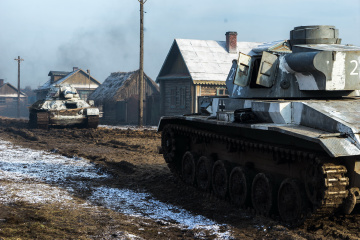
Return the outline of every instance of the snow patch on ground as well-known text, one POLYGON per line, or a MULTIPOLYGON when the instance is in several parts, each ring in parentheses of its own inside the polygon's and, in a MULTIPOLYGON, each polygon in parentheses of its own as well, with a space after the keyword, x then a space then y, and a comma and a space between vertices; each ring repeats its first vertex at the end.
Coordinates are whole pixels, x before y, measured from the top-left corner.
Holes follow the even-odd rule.
POLYGON ((136 131, 145 130, 157 130, 158 127, 156 126, 146 126, 139 128, 138 126, 134 125, 116 125, 118 126, 110 125, 99 125, 98 127, 110 129, 115 129, 128 130, 138 130, 136 131))
POLYGON ((221 239, 231 239, 231 232, 220 230, 221 225, 201 215, 195 215, 183 209, 164 203, 152 198, 151 194, 145 193, 141 193, 126 189, 120 189, 102 186, 102 187, 91 185, 95 182, 98 183, 102 180, 111 178, 111 175, 103 172, 88 160, 81 158, 69 158, 48 152, 29 149, 20 147, 4 141, 0 141, 0 202, 5 204, 17 201, 23 201, 31 203, 51 203, 58 202, 65 205, 79 204, 72 195, 80 191, 86 191, 91 193, 85 204, 81 204, 82 207, 86 206, 102 206, 129 215, 148 218, 161 221, 168 225, 177 226, 180 228, 195 229, 202 231, 208 231, 215 235, 221 239))

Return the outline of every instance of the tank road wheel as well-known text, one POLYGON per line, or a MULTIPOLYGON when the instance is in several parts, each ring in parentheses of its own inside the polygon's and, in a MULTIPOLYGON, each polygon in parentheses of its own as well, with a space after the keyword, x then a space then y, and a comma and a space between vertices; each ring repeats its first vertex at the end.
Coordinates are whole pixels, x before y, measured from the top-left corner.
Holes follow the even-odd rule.
POLYGON ((224 161, 220 160, 217 160, 214 164, 212 171, 212 185, 215 195, 222 199, 224 199, 225 198, 228 191, 228 171, 224 161))
POLYGON ((192 153, 188 151, 184 154, 182 161, 182 178, 186 184, 193 185, 194 185, 195 179, 195 172, 196 174, 195 165, 195 159, 192 153))
POLYGON ((252 203, 254 208, 257 213, 262 215, 265 216, 269 216, 271 212, 273 205, 273 186, 272 182, 268 176, 263 173, 258 173, 255 177, 252 183, 251 193, 252 203))
POLYGON ((203 156, 201 157, 200 157, 196 166, 196 182, 199 189, 203 191, 209 191, 211 187, 212 175, 212 162, 207 157, 203 156))
POLYGON ((239 167, 235 167, 231 172, 229 179, 229 195, 232 203, 239 207, 246 205, 247 200, 250 193, 250 181, 243 168, 239 167))
POLYGON ((172 130, 170 125, 166 125, 162 132, 161 145, 163 153, 164 158, 167 163, 169 163, 173 162, 175 155, 175 139, 173 130, 172 130))
POLYGON ((306 172, 305 181, 305 185, 306 193, 310 202, 316 206, 317 208, 321 203, 321 202, 324 197, 325 185, 323 173, 321 170, 321 166, 317 164, 316 165, 312 164, 308 167, 308 168, 306 172))
POLYGON ((305 219, 306 213, 306 201, 303 196, 304 196, 304 192, 301 187, 300 184, 297 180, 288 178, 283 180, 280 186, 278 193, 278 206, 279 214, 282 220, 288 224, 295 226, 302 223, 305 219))

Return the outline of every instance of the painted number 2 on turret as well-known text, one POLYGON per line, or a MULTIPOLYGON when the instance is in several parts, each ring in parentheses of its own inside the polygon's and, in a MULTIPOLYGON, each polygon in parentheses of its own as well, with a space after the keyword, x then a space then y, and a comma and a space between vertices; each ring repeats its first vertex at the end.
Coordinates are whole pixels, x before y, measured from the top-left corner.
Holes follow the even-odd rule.
POLYGON ((353 65, 350 66, 354 66, 353 70, 351 71, 350 75, 354 75, 359 76, 359 72, 358 67, 359 64, 357 60, 352 60, 349 62, 353 65))

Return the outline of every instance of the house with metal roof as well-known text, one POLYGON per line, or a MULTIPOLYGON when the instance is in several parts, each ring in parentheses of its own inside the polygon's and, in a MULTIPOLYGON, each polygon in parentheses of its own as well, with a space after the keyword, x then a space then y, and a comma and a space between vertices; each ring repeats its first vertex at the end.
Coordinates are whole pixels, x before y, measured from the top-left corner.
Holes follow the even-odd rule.
MULTIPOLYGON (((103 112, 102 122, 109 124, 138 124, 139 108, 139 70, 136 71, 126 72, 117 72, 111 73, 101 85, 89 96, 89 100, 94 100, 96 106, 98 106, 103 112)), ((143 114, 144 118, 144 123, 147 125, 155 125, 158 123, 160 116, 160 95, 159 86, 149 77, 144 72, 144 110, 143 114)))
POLYGON ((256 55, 253 49, 257 48, 272 49, 277 52, 290 50, 286 45, 286 41, 279 41, 271 43, 245 42, 237 42, 237 32, 226 32, 226 41, 202 40, 180 39, 175 39, 164 62, 156 80, 160 84, 161 100, 161 109, 162 115, 175 115, 193 113, 198 112, 198 98, 202 96, 226 96, 227 92, 225 82, 232 65, 232 61, 238 58, 239 52, 249 55, 256 55))
POLYGON ((97 81, 94 77, 91 76, 89 70, 85 71, 76 67, 74 67, 72 72, 60 71, 50 71, 48 75, 50 78, 46 83, 34 91, 36 94, 36 99, 38 100, 45 99, 47 93, 52 86, 62 84, 69 84, 75 87, 77 90, 81 99, 87 100, 88 95, 90 95, 101 83, 97 81))

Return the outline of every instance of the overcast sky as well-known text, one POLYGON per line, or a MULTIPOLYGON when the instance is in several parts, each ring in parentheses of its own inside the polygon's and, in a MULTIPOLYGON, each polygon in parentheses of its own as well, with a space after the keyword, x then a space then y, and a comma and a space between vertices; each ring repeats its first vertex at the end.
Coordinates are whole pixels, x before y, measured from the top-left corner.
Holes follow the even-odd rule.
MULTIPOLYGON (((102 83, 111 72, 135 70, 139 68, 139 1, 133 0, 0 0, 0 75, 5 81, 17 86, 17 62, 13 59, 19 56, 25 60, 21 65, 21 87, 30 86, 34 89, 48 81, 48 71, 72 71, 73 66, 91 70, 91 75, 102 83)), ((306 25, 334 25, 339 29, 342 42, 360 46, 360 0, 256 0, 251 1, 237 0, 206 1, 202 0, 148 0, 145 5, 145 72, 155 80, 166 57, 174 38, 213 40, 225 40, 225 31, 238 31, 238 41, 251 41, 262 42, 288 39, 290 30, 297 26, 306 25)))

